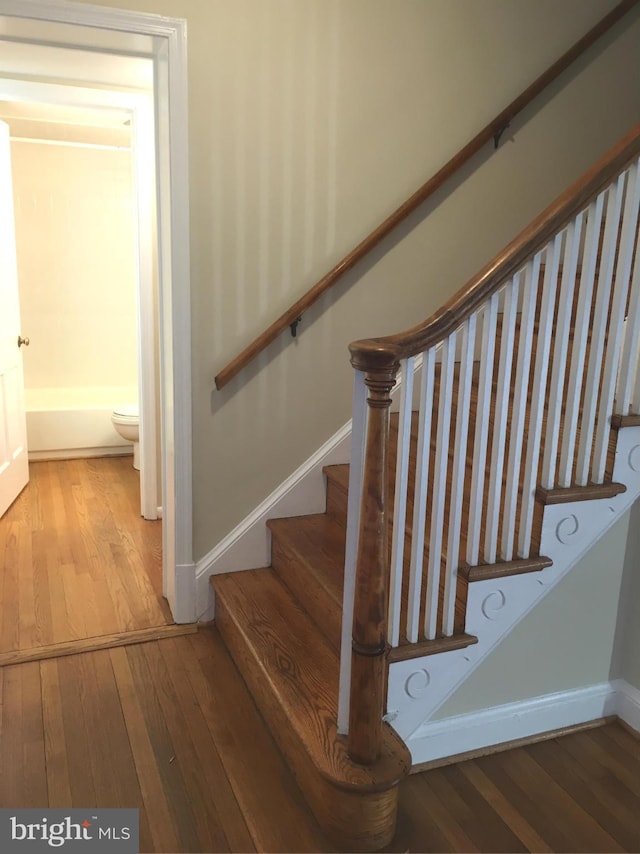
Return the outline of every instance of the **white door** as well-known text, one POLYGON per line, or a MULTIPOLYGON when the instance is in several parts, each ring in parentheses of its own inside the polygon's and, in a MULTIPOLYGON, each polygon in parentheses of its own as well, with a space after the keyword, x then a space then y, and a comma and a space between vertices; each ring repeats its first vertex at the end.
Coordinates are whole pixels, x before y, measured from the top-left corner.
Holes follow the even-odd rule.
POLYGON ((17 270, 9 137, 9 127, 0 121, 0 515, 1 517, 29 481, 24 400, 22 352, 19 346, 20 326, 17 270))

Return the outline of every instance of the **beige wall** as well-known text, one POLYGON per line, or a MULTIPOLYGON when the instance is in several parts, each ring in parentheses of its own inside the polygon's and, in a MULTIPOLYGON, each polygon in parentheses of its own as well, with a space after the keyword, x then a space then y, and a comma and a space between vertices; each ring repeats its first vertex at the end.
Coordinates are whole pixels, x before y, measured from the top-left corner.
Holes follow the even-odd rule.
POLYGON ((102 0, 104 4, 188 19, 193 345, 194 558, 201 557, 349 418, 352 375, 347 356, 347 342, 357 337, 397 331, 432 312, 549 201, 638 120, 640 100, 637 60, 640 20, 637 10, 527 112, 497 153, 488 153, 438 197, 439 206, 425 222, 416 216, 398 244, 391 240, 375 255, 305 317, 296 343, 285 336, 222 393, 212 391, 216 372, 610 8, 616 0, 274 0, 102 0))
MULTIPOLYGON (((637 508, 625 514, 533 611, 528 614, 437 712, 434 718, 444 718, 498 705, 609 681, 612 676, 611 671, 616 643, 616 626, 625 556, 627 533, 637 541, 635 555, 640 554, 640 539, 630 522, 630 515, 640 521, 637 508)), ((636 661, 640 650, 640 633, 635 629, 636 661)), ((636 675, 640 677, 640 668, 636 667, 636 675)), ((640 595, 636 602, 640 608, 640 595)))
POLYGON ((32 339, 24 358, 26 389, 69 387, 137 386, 136 276, 131 165, 130 151, 13 141, 12 154, 22 330, 32 339))

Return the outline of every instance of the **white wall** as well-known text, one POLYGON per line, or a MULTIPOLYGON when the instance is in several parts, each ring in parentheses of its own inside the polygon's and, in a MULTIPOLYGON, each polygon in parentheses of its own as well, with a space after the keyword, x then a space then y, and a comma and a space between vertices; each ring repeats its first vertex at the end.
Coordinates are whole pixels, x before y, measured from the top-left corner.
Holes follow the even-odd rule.
MULTIPOLYGON (((22 334, 30 336, 30 347, 24 350, 25 384, 27 390, 47 388, 88 388, 88 399, 96 387, 137 387, 136 275, 131 162, 130 151, 38 142, 12 141, 12 153, 22 334)), ((33 133, 33 129, 8 119, 14 137, 33 133)))

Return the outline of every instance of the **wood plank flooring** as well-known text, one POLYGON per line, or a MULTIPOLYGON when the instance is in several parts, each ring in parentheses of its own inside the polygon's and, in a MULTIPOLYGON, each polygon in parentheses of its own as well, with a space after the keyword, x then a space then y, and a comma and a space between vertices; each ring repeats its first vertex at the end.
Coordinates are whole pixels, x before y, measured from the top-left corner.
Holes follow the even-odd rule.
POLYGON ((138 473, 132 467, 130 457, 30 463, 29 484, 0 521, 0 654, 86 638, 170 624, 173 620, 162 594, 161 522, 144 521, 140 516, 138 473))
MULTIPOLYGON (((0 668, 0 806, 112 807, 125 806, 140 808, 141 852, 328 852, 333 850, 321 833, 214 627, 193 635, 0 668)), ((616 723, 525 747, 412 775, 401 786, 398 838, 391 850, 418 852, 511 852, 522 851, 589 852, 640 851, 640 741, 616 723)))

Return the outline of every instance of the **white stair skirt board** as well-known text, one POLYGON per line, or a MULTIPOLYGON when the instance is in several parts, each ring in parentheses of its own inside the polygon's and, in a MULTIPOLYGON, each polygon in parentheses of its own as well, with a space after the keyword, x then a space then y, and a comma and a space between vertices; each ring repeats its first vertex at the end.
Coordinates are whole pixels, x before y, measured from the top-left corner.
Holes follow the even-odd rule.
POLYGON ((640 731, 640 692, 622 679, 502 705, 421 725, 407 742, 411 752, 413 765, 474 751, 599 719, 608 716, 617 715, 636 731, 640 731))
POLYGON ((326 503, 326 488, 323 467, 328 465, 348 463, 350 458, 351 426, 351 420, 332 436, 320 449, 307 460, 216 546, 196 563, 196 594, 198 620, 208 620, 213 618, 213 593, 209 580, 211 575, 269 566, 271 561, 270 533, 266 525, 267 520, 281 517, 307 515, 324 512, 326 503))
POLYGON ((469 585, 466 632, 478 636, 478 643, 463 649, 395 663, 390 666, 387 704, 389 721, 405 741, 409 741, 418 728, 424 726, 452 693, 462 684, 494 647, 504 639, 517 624, 555 585, 588 550, 623 514, 640 495, 640 427, 629 427, 619 431, 613 479, 626 485, 628 491, 612 498, 546 506, 544 515, 540 554, 552 559, 554 565, 540 572, 476 582, 469 585))

